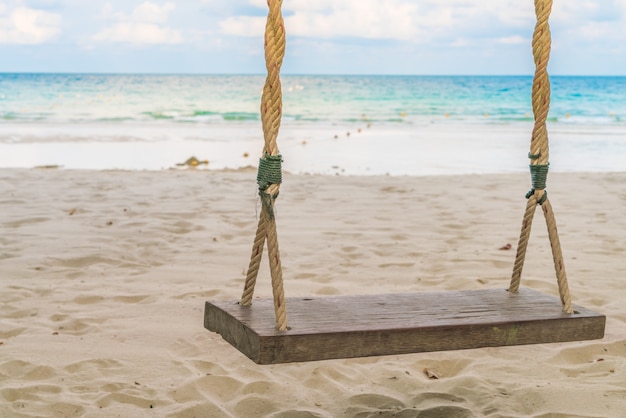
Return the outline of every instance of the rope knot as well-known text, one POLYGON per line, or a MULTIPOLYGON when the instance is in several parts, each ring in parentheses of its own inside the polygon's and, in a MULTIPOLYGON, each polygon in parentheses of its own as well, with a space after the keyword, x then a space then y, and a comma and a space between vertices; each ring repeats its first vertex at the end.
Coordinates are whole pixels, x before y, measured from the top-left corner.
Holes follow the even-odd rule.
MULTIPOLYGON (((547 199, 547 195, 548 195, 547 191, 544 188, 543 192, 544 192, 541 198, 538 199, 537 202, 538 205, 542 205, 547 199)), ((535 194, 536 190, 536 189, 532 188, 526 195, 526 199, 529 199, 535 194)))
POLYGON ((266 152, 263 157, 259 160, 259 164, 257 178, 257 183, 259 187, 259 194, 262 206, 272 220, 274 217, 274 203, 279 194, 277 190, 275 193, 268 193, 268 188, 274 184, 282 184, 282 158, 281 154, 273 156, 266 152))
POLYGON ((278 184, 282 183, 282 158, 281 154, 273 156, 266 152, 264 156, 259 160, 259 164, 257 178, 257 183, 259 187, 259 191, 264 191, 272 184, 278 184))
POLYGON ((537 201, 537 205, 542 205, 546 201, 547 197, 547 191, 545 191, 547 181, 547 177, 549 169, 549 163, 544 165, 532 164, 529 166, 530 168, 532 184, 532 188, 526 195, 527 200, 534 195, 537 190, 543 190, 543 195, 537 201))

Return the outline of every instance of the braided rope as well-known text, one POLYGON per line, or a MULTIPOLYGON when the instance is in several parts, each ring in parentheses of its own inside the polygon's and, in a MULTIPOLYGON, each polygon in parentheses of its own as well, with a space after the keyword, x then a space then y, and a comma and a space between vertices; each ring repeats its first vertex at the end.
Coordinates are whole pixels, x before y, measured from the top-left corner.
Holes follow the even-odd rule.
POLYGON ((519 290, 521 279, 521 275, 525 258, 525 256, 529 240, 532 223, 537 204, 537 200, 533 193, 533 195, 529 197, 522 224, 522 227, 518 244, 516 256, 511 282, 508 290, 513 293, 517 293, 519 290))
POLYGON ((561 301, 563 305, 563 311, 569 314, 573 313, 573 309, 571 303, 571 297, 569 291, 566 273, 557 229, 556 222, 550 201, 546 200, 544 204, 541 205, 545 218, 549 236, 557 279, 561 301))
POLYGON ((280 161, 277 140, 282 114, 282 91, 280 79, 280 72, 285 52, 286 43, 284 25, 281 10, 282 0, 268 0, 268 14, 265 33, 265 56, 267 72, 266 80, 263 90, 260 110, 265 143, 259 168, 258 183, 262 205, 262 209, 253 246, 252 254, 242 297, 240 303, 245 306, 251 303, 265 240, 267 241, 276 319, 276 329, 281 330, 287 330, 286 312, 281 265, 275 219, 273 208, 280 189, 280 177, 277 172, 281 167, 275 163, 280 161), (263 170, 270 170, 269 174, 263 170))
POLYGON ((265 221, 264 217, 260 217, 259 220, 257 230, 254 241, 250 263, 247 271, 247 275, 242 296, 241 299, 240 304, 244 306, 250 306, 252 302, 252 299, 260 266, 265 240, 265 221))
POLYGON ((554 214, 545 189, 549 165, 549 142, 546 124, 550 105, 550 82, 547 70, 551 48, 551 38, 549 24, 549 18, 552 7, 552 0, 535 0, 535 9, 537 21, 532 42, 534 60, 536 68, 532 89, 532 104, 535 121, 532 133, 529 156, 531 163, 532 189, 527 195, 528 201, 523 220, 509 291, 516 293, 519 289, 522 271, 535 210, 538 204, 542 207, 547 226, 563 309, 567 313, 572 313, 571 301, 554 214))

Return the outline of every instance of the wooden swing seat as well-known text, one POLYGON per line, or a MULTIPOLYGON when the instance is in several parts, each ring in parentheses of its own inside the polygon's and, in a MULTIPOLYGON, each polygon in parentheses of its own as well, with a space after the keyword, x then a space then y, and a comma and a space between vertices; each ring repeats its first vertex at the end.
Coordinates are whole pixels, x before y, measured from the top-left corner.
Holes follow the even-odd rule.
POLYGON ((559 299, 530 289, 522 289, 516 294, 499 289, 421 293, 303 298, 286 298, 290 330, 276 331, 273 301, 269 299, 256 299, 251 306, 242 306, 236 301, 206 301, 204 325, 208 330, 219 333, 225 340, 256 363, 261 364, 314 361, 330 359, 405 354, 409 353, 600 339, 604 336, 605 316, 576 305, 572 315, 564 313, 559 299))
POLYGON ((496 290, 475 290, 432 293, 304 298, 284 298, 281 267, 274 214, 274 205, 282 179, 281 156, 276 142, 282 114, 282 93, 280 81, 280 71, 285 51, 285 27, 281 12, 282 0, 268 0, 269 9, 265 37, 265 56, 268 73, 261 100, 261 117, 265 143, 257 177, 262 207, 242 297, 244 305, 248 305, 252 298, 264 245, 267 240, 274 300, 253 300, 252 306, 243 306, 236 302, 206 302, 204 324, 207 329, 217 332, 228 342, 256 363, 265 364, 412 353, 419 352, 587 340, 603 338, 606 320, 605 316, 571 303, 554 213, 545 190, 549 164, 549 150, 546 124, 550 102, 550 82, 547 70, 551 41, 548 19, 552 8, 552 0, 535 0, 535 10, 537 19, 532 44, 536 70, 532 90, 532 102, 535 121, 529 154, 532 188, 526 195, 527 201, 510 287, 514 291, 496 290), (560 299, 533 290, 523 289, 518 292, 533 216, 539 205, 545 216, 559 290, 560 299))

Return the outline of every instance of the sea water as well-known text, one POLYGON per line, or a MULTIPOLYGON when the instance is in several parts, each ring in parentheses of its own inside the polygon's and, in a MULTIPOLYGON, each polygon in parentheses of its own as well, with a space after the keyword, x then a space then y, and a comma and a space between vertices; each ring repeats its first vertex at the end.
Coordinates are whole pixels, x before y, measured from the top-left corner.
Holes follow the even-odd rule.
MULTIPOLYGON (((533 122, 531 96, 532 76, 309 76, 287 75, 282 77, 283 117, 278 141, 286 170, 299 173, 415 175, 527 171, 529 143, 533 122)), ((264 76, 240 75, 55 74, 0 74, 0 167, 61 166, 67 168, 106 169, 162 169, 174 167, 191 156, 208 161, 207 169, 237 168, 256 165, 264 144, 259 111, 264 76)), ((551 77, 552 98, 548 122, 551 144, 550 160, 554 171, 623 171, 626 167, 626 77, 555 77, 551 77)))

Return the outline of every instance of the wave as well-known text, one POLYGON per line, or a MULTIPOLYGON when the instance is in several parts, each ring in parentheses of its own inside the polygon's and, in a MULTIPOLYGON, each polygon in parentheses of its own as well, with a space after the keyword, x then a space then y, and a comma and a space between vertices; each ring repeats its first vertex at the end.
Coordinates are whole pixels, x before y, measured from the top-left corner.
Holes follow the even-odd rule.
MULTIPOLYGON (((75 114, 43 113, 22 113, 10 112, 0 113, 0 123, 69 123, 92 124, 162 123, 210 125, 215 124, 243 124, 261 121, 260 113, 244 111, 235 111, 221 112, 202 110, 183 112, 176 110, 168 111, 147 111, 134 115, 75 114)), ((468 114, 450 112, 404 113, 398 114, 378 114, 374 113, 366 115, 352 114, 299 114, 287 113, 282 116, 283 123, 342 124, 396 124, 421 125, 435 122, 448 121, 452 123, 488 124, 493 123, 506 123, 510 124, 534 122, 533 115, 526 113, 522 114, 498 113, 485 112, 468 114)), ((566 114, 550 115, 546 122, 554 124, 584 125, 622 125, 626 123, 626 118, 618 114, 602 115, 566 114)))
POLYGON ((228 112, 221 114, 222 118, 226 121, 255 121, 260 120, 260 114, 247 112, 228 112))
MULTIPOLYGON (((51 74, 5 75, 0 73, 3 90, 0 96, 0 123, 84 123, 127 124, 131 123, 214 124, 235 124, 258 123, 261 119, 259 109, 263 79, 259 76, 214 76, 74 75, 51 74)), ((469 123, 526 123, 533 120, 530 96, 532 77, 414 76, 284 76, 283 121, 287 123, 338 124, 377 123, 418 125, 445 120, 469 123)), ((624 124, 626 117, 625 104, 626 78, 571 77, 554 77, 549 122, 559 124, 624 124)))

